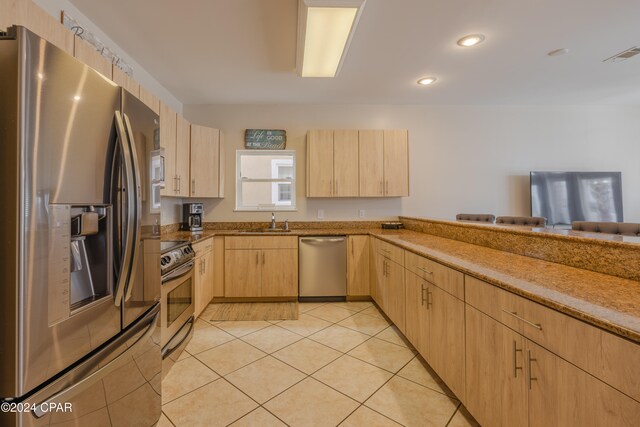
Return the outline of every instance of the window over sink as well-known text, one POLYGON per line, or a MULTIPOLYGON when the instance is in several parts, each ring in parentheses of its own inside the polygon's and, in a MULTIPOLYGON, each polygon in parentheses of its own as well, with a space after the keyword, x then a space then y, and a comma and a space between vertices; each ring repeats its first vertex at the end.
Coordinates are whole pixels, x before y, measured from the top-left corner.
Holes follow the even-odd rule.
POLYGON ((294 150, 236 150, 236 211, 296 211, 296 154, 294 150))

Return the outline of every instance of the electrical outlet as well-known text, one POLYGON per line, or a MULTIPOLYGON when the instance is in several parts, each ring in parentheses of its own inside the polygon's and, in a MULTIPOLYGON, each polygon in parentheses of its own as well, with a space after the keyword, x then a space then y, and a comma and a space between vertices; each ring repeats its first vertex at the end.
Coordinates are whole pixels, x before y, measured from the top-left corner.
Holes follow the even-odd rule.
POLYGON ((322 209, 318 209, 317 212, 317 219, 324 219, 324 210, 322 209))
POLYGON ((360 209, 359 212, 359 218, 365 218, 366 211, 364 209, 360 209))

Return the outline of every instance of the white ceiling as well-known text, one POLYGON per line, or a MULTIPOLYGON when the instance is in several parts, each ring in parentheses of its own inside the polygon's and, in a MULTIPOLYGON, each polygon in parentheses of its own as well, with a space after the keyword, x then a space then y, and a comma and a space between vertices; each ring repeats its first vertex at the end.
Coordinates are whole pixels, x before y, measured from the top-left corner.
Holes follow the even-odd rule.
POLYGON ((302 79, 295 74, 297 0, 109 0, 70 0, 77 7, 152 74, 155 78, 185 104, 305 103, 402 104, 564 104, 607 103, 640 105, 640 55, 621 63, 602 63, 603 59, 633 46, 640 46, 640 0, 367 0, 360 22, 339 75, 333 79, 302 79), (469 33, 483 33, 487 41, 474 48, 461 49, 455 43, 458 38, 469 33), (438 76, 438 82, 430 87, 418 87, 415 80, 424 75, 438 76), (570 48, 570 54, 558 57, 548 57, 547 52, 559 48, 570 48))

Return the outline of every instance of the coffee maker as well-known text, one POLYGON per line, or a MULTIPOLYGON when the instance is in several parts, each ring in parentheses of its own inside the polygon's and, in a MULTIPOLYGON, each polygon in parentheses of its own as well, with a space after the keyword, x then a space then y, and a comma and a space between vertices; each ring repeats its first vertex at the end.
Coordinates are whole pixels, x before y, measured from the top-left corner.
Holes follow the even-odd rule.
POLYGON ((183 203, 183 220, 181 229, 187 231, 195 232, 199 232, 203 230, 203 203, 183 203))

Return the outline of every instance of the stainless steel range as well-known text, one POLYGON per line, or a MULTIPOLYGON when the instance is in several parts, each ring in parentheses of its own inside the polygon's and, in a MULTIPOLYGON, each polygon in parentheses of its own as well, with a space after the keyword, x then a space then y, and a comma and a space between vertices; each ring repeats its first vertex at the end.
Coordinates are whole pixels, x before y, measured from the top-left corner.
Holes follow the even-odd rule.
POLYGON ((162 279, 162 295, 161 299, 162 309, 161 328, 162 362, 162 377, 164 378, 188 343, 193 333, 194 320, 194 282, 193 271, 195 254, 190 243, 183 241, 166 241, 161 243, 161 250, 160 259, 162 279))

